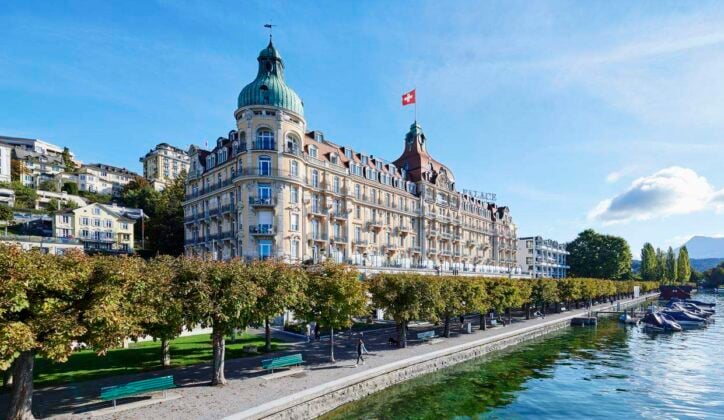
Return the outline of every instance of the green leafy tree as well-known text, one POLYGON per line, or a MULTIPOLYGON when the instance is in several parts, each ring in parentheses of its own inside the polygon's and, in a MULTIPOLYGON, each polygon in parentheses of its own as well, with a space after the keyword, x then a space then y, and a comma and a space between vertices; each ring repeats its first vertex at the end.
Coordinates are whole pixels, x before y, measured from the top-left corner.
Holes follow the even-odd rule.
POLYGON ((410 321, 424 319, 436 321, 437 317, 436 305, 439 299, 436 295, 436 290, 431 281, 415 274, 379 274, 371 279, 369 289, 372 295, 372 301, 375 307, 385 310, 397 323, 400 344, 403 348, 407 346, 407 326, 410 321))
POLYGON ((22 176, 26 172, 24 164, 20 160, 16 159, 11 159, 11 181, 15 182, 19 182, 22 176))
POLYGON ((78 195, 79 193, 78 184, 73 182, 65 182, 62 187, 61 190, 66 192, 69 194, 74 195, 78 195))
POLYGON ((76 171, 77 167, 72 158, 71 153, 68 147, 64 147, 62 154, 63 162, 65 168, 65 172, 72 173, 76 171))
POLYGON ((540 308, 543 313, 545 313, 547 306, 551 304, 556 304, 559 300, 559 291, 557 281, 553 279, 546 279, 542 278, 533 280, 531 295, 531 299, 535 306, 540 308))
POLYGON ((579 283, 576 279, 572 279, 561 279, 558 284, 559 294, 561 301, 565 302, 568 309, 570 309, 572 302, 575 302, 581 299, 581 288, 579 283))
POLYGON ((40 190, 52 192, 59 192, 57 184, 54 181, 50 180, 45 180, 39 184, 38 189, 40 190))
POLYGON ((9 206, 2 204, 0 204, 0 221, 3 225, 7 225, 8 224, 14 220, 14 214, 13 210, 9 206))
POLYGON ((232 333, 235 329, 246 328, 251 320, 259 290, 252 280, 247 266, 237 260, 230 262, 208 261, 186 258, 182 258, 179 263, 177 282, 185 316, 185 325, 199 325, 212 328, 212 352, 213 356, 211 385, 226 385, 224 370, 225 354, 225 336, 232 333))
POLYGON ((571 267, 569 274, 573 277, 619 279, 628 279, 632 278, 631 268, 632 255, 628 243, 622 238, 614 236, 597 234, 592 228, 580 233, 576 239, 568 244, 567 249, 570 254, 568 260, 571 267))
POLYGON ((438 317, 444 321, 444 330, 443 335, 449 338, 451 333, 450 328, 451 318, 462 313, 465 308, 464 302, 462 298, 463 290, 466 285, 459 276, 445 276, 443 277, 434 277, 434 284, 437 289, 435 296, 439 297, 439 302, 435 305, 438 312, 438 317))
POLYGON ((673 283, 676 281, 678 272, 677 271, 676 257, 672 247, 669 247, 666 254, 665 265, 666 277, 669 282, 673 283))
POLYGON ((704 287, 709 288, 721 288, 724 284, 724 262, 717 266, 703 272, 703 277, 704 287))
POLYGON ((298 304, 301 316, 308 321, 314 321, 321 325, 330 329, 330 361, 335 362, 334 347, 334 330, 352 326, 352 317, 363 315, 368 311, 367 298, 365 286, 359 279, 359 273, 348 266, 328 261, 319 266, 311 267, 307 273, 307 279, 304 290, 304 297, 298 304))
POLYGON ((271 338, 270 319, 276 316, 282 315, 284 311, 298 306, 304 296, 305 283, 306 277, 299 267, 289 265, 275 260, 268 259, 254 261, 248 264, 248 273, 250 281, 257 286, 259 293, 254 308, 254 314, 255 320, 265 325, 265 345, 266 351, 271 351, 271 338))
POLYGON ((676 266, 677 266, 677 274, 676 278, 678 282, 683 283, 688 282, 691 276, 691 267, 687 246, 682 246, 679 250, 676 266))
POLYGON ((658 280, 658 273, 656 253, 654 247, 648 242, 644 244, 641 253, 641 278, 644 280, 658 280))
POLYGON ((180 335, 184 326, 183 297, 177 281, 179 269, 179 261, 169 256, 161 256, 151 260, 146 264, 145 279, 147 286, 147 300, 143 303, 152 309, 147 321, 143 323, 144 332, 161 341, 161 362, 163 367, 171 367, 170 341, 180 335))
POLYGON ((148 225, 146 231, 149 241, 147 249, 154 254, 164 254, 177 256, 183 254, 184 246, 184 220, 183 203, 185 199, 185 187, 186 173, 182 172, 179 176, 170 183, 151 204, 154 208, 150 209, 148 225))
POLYGON ((462 313, 476 313, 480 314, 480 328, 485 330, 484 314, 490 309, 489 297, 486 288, 487 283, 484 278, 477 278, 463 277, 461 280, 461 287, 459 288, 460 298, 462 305, 462 313))
POLYGON ((657 277, 662 283, 667 284, 669 280, 668 276, 667 278, 668 273, 666 269, 666 256, 660 248, 657 248, 656 252, 657 268, 657 277))
POLYGON ((8 419, 32 419, 32 405, 34 358, 38 356, 62 363, 71 355, 73 341, 86 343, 103 355, 107 349, 120 346, 124 338, 140 335, 137 307, 142 303, 142 285, 138 261, 130 258, 89 258, 81 253, 70 252, 63 256, 48 255, 33 251, 26 252, 14 247, 0 245, 0 369, 6 369, 13 363, 13 386, 7 414, 8 419))

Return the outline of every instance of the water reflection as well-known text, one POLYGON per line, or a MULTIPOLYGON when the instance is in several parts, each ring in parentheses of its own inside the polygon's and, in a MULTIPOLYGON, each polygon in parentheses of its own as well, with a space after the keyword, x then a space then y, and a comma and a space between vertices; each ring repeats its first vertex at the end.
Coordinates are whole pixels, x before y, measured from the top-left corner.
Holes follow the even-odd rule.
POLYGON ((641 418, 724 417, 724 364, 721 360, 721 345, 724 340, 724 330, 721 312, 724 308, 721 301, 718 306, 717 322, 705 329, 687 331, 675 334, 649 334, 636 327, 625 327, 612 320, 601 322, 597 328, 570 328, 518 347, 469 362, 398 385, 334 411, 325 417, 332 419, 359 419, 520 418, 536 417, 551 418, 641 418))

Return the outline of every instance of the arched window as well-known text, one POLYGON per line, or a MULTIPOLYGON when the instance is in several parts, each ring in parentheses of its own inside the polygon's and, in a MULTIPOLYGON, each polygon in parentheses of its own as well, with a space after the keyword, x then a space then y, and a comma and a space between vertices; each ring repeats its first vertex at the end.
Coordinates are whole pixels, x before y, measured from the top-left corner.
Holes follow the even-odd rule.
POLYGON ((261 176, 267 176, 271 175, 271 158, 268 156, 259 156, 258 161, 257 169, 258 169, 257 174, 261 176))
POLYGON ((255 144, 255 149, 266 150, 274 150, 274 134, 270 129, 266 128, 260 128, 257 132, 257 136, 255 144))
POLYGON ((298 139, 294 136, 290 134, 288 134, 286 138, 286 151, 290 153, 297 154, 298 154, 300 149, 299 147, 299 143, 298 139))

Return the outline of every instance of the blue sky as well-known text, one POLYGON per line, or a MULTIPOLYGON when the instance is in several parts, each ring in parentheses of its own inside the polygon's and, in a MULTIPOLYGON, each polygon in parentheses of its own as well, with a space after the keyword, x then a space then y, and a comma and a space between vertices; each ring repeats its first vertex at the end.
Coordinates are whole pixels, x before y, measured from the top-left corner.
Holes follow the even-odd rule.
POLYGON ((276 25, 275 42, 285 60, 287 80, 303 99, 309 129, 321 129, 330 140, 392 160, 401 153, 404 135, 413 119, 412 107, 401 108, 400 95, 415 85, 418 96, 418 118, 427 136, 430 153, 453 169, 458 187, 497 192, 500 203, 510 206, 521 235, 539 234, 566 242, 586 227, 628 238, 636 256, 645 240, 659 246, 678 245, 694 234, 724 235, 724 9, 716 2, 341 2, 217 2, 207 1, 57 2, 7 1, 0 10, 0 130, 1 134, 34 137, 72 148, 83 162, 99 161, 140 171, 139 157, 161 140, 183 147, 214 140, 234 127, 233 113, 239 90, 255 76, 257 53, 268 41, 262 25, 271 19, 276 25))

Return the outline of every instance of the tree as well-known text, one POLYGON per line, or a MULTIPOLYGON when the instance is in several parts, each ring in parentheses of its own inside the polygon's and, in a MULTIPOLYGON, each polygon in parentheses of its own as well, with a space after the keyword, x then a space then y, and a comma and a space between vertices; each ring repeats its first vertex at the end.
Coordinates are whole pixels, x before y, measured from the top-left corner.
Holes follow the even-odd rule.
POLYGON ((16 182, 20 182, 22 175, 26 172, 23 164, 20 160, 16 159, 11 159, 11 181, 16 182))
POLYGON ((542 312, 545 313, 547 305, 557 303, 559 300, 559 293, 557 281, 553 279, 544 279, 542 278, 533 280, 531 298, 535 306, 540 306, 542 312))
POLYGON ((601 235, 590 229, 580 233, 576 239, 567 245, 567 249, 570 254, 568 260, 571 267, 570 276, 577 277, 619 279, 631 279, 631 265, 632 255, 628 243, 622 238, 609 235, 601 235))
POLYGON ((103 355, 107 349, 120 346, 124 338, 137 336, 142 332, 138 325, 136 308, 141 302, 138 260, 130 258, 90 258, 78 252, 69 252, 63 256, 48 255, 35 251, 23 251, 15 247, 0 245, 0 369, 6 369, 13 363, 13 384, 7 419, 32 419, 32 404, 34 359, 36 355, 58 362, 65 362, 71 353, 73 341, 86 343, 103 355))
POLYGON ((240 328, 246 328, 252 318, 252 313, 259 291, 255 284, 251 282, 248 267, 236 259, 230 262, 206 261, 189 258, 182 258, 179 264, 177 282, 185 316, 185 325, 199 325, 212 328, 212 350, 213 356, 211 385, 224 385, 226 381, 224 371, 225 349, 225 336, 240 328))
POLYGON ((59 210, 60 206, 57 199, 51 199, 48 204, 46 208, 47 211, 51 212, 55 212, 59 210))
POLYGON ((14 219, 14 214, 13 210, 9 206, 2 204, 0 204, 0 222, 3 222, 3 224, 7 224, 13 221, 14 219))
POLYGON ((564 302, 566 302, 566 307, 570 309, 571 302, 578 301, 581 297, 581 289, 579 283, 576 279, 561 279, 558 284, 559 294, 560 299, 564 302))
POLYGON ((20 181, 14 181, 9 184, 5 183, 1 183, 3 187, 7 187, 13 190, 15 194, 15 208, 23 208, 30 209, 35 208, 36 198, 37 200, 37 194, 36 190, 30 187, 26 186, 20 181))
POLYGON ((710 269, 703 272, 704 283, 704 287, 709 288, 718 288, 724 286, 724 262, 715 267, 710 269))
POLYGON ((641 252, 641 278, 644 280, 658 280, 656 252, 654 248, 651 244, 647 242, 644 245, 641 252))
POLYGON ((61 190, 66 192, 69 194, 74 195, 78 195, 79 191, 78 186, 78 184, 73 182, 65 182, 62 187, 61 190))
POLYGON ((248 273, 250 281, 258 287, 259 291, 254 310, 255 320, 261 322, 265 325, 265 351, 271 351, 271 341, 270 318, 280 315, 286 310, 297 307, 303 296, 306 277, 299 267, 289 265, 275 260, 268 259, 254 261, 248 264, 248 273))
POLYGON ((689 281, 692 272, 688 252, 688 250, 684 244, 679 250, 677 261, 677 274, 676 278, 679 283, 685 283, 689 281))
POLYGON ((424 279, 421 275, 411 274, 379 274, 371 279, 369 289, 372 295, 372 301, 375 307, 385 310, 397 323, 400 344, 403 348, 407 346, 407 326, 409 321, 421 319, 437 321, 436 304, 439 299, 436 295, 436 289, 429 279, 424 279))
POLYGON ((676 282, 677 276, 677 271, 676 258, 672 247, 669 247, 666 256, 665 264, 666 278, 672 283, 676 282))
POLYGON ((656 252, 657 268, 657 277, 662 283, 667 284, 669 279, 667 278, 668 273, 666 269, 666 256, 660 248, 657 248, 656 252))
POLYGON ((480 329, 485 330, 485 322, 484 315, 489 309, 489 298, 486 289, 486 283, 484 278, 473 278, 463 277, 461 280, 461 286, 459 290, 463 313, 479 313, 481 322, 480 329))
POLYGON ((148 225, 146 231, 149 241, 147 249, 154 254, 164 254, 177 256, 183 254, 184 246, 184 218, 183 203, 185 199, 185 185, 186 175, 184 171, 170 183, 160 194, 154 192, 158 198, 152 201, 153 208, 150 209, 148 225))
POLYGON ((438 317, 444 320, 444 330, 443 335, 450 338, 450 325, 451 317, 462 313, 464 309, 464 304, 461 298, 465 284, 459 276, 446 276, 444 277, 434 277, 437 290, 435 295, 439 297, 439 302, 435 305, 438 312, 438 317))
POLYGON ((71 153, 68 147, 64 147, 62 154, 63 162, 63 163, 65 167, 65 172, 71 173, 75 172, 76 168, 76 166, 72 158, 71 153))
POLYGON ((40 183, 38 187, 39 191, 40 190, 52 192, 59 192, 57 184, 54 181, 50 180, 45 180, 40 183))
POLYGON ((179 261, 167 255, 152 259, 147 263, 145 273, 145 280, 147 284, 147 299, 145 304, 153 309, 148 321, 143 324, 143 328, 146 333, 161 341, 161 363, 164 368, 171 367, 170 341, 181 334, 184 323, 184 317, 182 297, 176 280, 179 269, 179 261))
POLYGON ((319 266, 313 267, 308 270, 304 293, 304 299, 300 300, 300 316, 309 321, 315 321, 319 325, 330 328, 330 361, 334 363, 334 330, 352 325, 352 317, 361 315, 367 312, 367 297, 364 284, 359 280, 359 272, 345 265, 328 261, 319 266))

